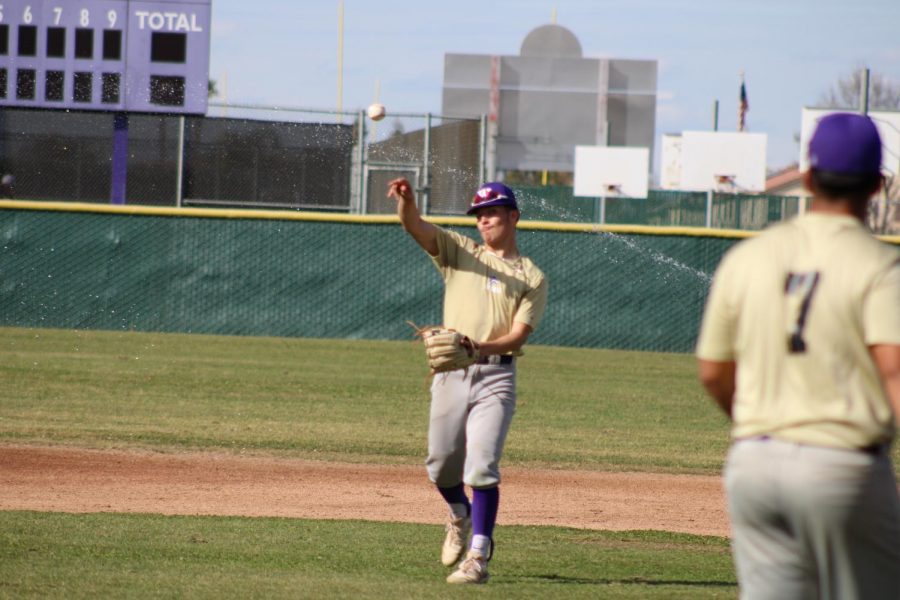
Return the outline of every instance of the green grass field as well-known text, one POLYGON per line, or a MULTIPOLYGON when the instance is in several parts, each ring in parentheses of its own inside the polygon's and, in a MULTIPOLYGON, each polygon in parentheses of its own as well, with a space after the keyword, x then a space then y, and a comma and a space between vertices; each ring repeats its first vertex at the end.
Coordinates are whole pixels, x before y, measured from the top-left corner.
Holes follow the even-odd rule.
POLYGON ((0 598, 450 598, 454 597, 662 599, 734 598, 735 587, 728 546, 725 539, 653 532, 599 532, 557 528, 506 526, 497 532, 498 548, 491 582, 487 586, 452 588, 442 580, 449 571, 437 562, 437 546, 444 530, 438 526, 288 519, 99 514, 83 515, 23 512, 0 512, 0 598))
MULTIPOLYGON (((491 584, 475 589, 448 588, 436 557, 443 530, 436 526, 290 519, 99 514, 85 515, 0 511, 0 598, 299 598, 436 598, 480 596, 518 598, 734 598, 737 592, 726 539, 659 532, 599 532, 547 527, 504 526, 496 532, 498 548, 491 584)), ((425 453, 428 394, 424 358, 419 343, 258 338, 30 329, 0 329, 0 443, 56 445, 91 448, 150 449, 163 452, 213 451, 359 462, 420 464, 425 453)), ((519 364, 519 405, 504 458, 504 465, 600 470, 630 470, 713 474, 719 471, 727 446, 727 422, 701 393, 691 356, 530 346, 519 364)))
MULTIPOLYGON (((31 329, 0 329, 0 441, 80 446, 90 448, 139 448, 177 451, 214 450, 360 462, 420 464, 425 450, 429 391, 424 355, 420 343, 266 338, 31 329)), ((508 465, 585 469, 718 473, 727 447, 727 421, 704 396, 695 376, 694 359, 688 355, 560 348, 535 346, 519 361, 519 403, 503 461, 508 465)))

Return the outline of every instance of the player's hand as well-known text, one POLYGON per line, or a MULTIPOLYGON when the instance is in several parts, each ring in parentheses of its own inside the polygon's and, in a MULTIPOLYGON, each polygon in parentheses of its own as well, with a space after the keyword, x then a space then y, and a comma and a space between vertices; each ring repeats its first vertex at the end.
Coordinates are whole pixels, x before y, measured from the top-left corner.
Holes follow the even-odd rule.
POLYGON ((460 342, 461 346, 465 349, 470 356, 477 358, 479 355, 479 344, 467 336, 464 336, 460 342))
POLYGON ((417 243, 432 256, 437 256, 440 250, 437 242, 438 228, 424 220, 420 215, 412 186, 406 178, 398 178, 389 183, 387 197, 394 197, 397 201, 396 207, 398 216, 403 229, 412 236, 417 243))
POLYGON ((415 202, 415 197, 412 186, 406 178, 393 179, 389 184, 387 197, 392 197, 398 200, 398 201, 415 202))

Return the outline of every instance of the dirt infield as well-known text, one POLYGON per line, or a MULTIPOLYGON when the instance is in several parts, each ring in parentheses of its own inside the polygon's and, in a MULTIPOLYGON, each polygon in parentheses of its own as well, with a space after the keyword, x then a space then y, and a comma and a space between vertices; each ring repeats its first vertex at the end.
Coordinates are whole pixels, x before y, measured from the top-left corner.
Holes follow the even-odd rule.
MULTIPOLYGON (((353 464, 267 458, 248 458, 222 454, 170 454, 100 451, 67 448, 0 445, 0 510, 28 510, 66 512, 109 512, 196 515, 226 515, 369 520, 438 524, 444 522, 445 508, 425 476, 424 467, 353 464)), ((603 530, 657 530, 721 536, 729 534, 720 477, 704 476, 521 469, 505 468, 499 524, 551 525, 603 530)))

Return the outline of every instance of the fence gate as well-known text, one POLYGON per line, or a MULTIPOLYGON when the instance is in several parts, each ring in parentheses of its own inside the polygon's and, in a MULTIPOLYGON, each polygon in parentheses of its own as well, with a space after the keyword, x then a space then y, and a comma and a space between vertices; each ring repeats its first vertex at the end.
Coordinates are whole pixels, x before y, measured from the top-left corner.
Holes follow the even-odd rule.
POLYGON ((359 135, 354 159, 360 163, 355 173, 361 174, 355 186, 360 191, 358 203, 353 202, 351 210, 369 214, 395 214, 396 201, 385 197, 388 182, 395 178, 406 177, 415 187, 417 203, 421 214, 465 214, 471 195, 484 175, 485 148, 484 119, 467 119, 418 114, 389 115, 384 121, 372 122, 361 111, 357 131, 359 135))
POLYGON ((420 164, 384 163, 369 163, 365 164, 363 183, 364 183, 362 208, 361 212, 365 214, 396 214, 396 199, 386 197, 389 182, 396 178, 405 177, 413 186, 416 193, 417 205, 424 215, 427 211, 427 192, 422 176, 424 167, 420 164))

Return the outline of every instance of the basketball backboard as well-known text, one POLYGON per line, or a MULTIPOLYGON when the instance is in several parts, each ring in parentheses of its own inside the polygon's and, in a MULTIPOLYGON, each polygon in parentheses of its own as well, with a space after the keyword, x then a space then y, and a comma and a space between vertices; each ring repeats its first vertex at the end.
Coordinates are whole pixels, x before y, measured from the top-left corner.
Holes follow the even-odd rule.
POLYGON ((646 198, 648 193, 649 149, 640 147, 575 146, 574 195, 586 197, 617 197, 646 198))
POLYGON ((680 189, 681 174, 681 146, 682 140, 680 134, 662 134, 660 189, 671 190, 676 190, 680 189))
POLYGON ((687 131, 682 134, 680 155, 681 159, 681 172, 680 189, 693 191, 760 192, 765 190, 766 172, 766 152, 767 134, 740 132, 715 132, 687 131))
MULTIPOLYGON (((885 175, 895 176, 900 175, 900 111, 870 111, 868 115, 876 125, 882 140, 882 170, 885 175)), ((801 116, 800 154, 799 161, 800 171, 806 171, 809 167, 808 146, 817 124, 821 118, 830 114, 841 112, 853 112, 855 111, 844 110, 809 108, 803 108, 801 116)))

